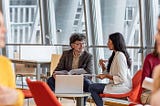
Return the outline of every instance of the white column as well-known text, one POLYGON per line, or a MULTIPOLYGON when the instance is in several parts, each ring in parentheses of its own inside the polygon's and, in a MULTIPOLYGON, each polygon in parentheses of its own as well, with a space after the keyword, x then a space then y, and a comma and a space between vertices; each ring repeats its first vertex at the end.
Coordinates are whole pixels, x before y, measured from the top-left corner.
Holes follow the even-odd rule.
MULTIPOLYGON (((20 35, 21 37, 22 35, 20 33, 21 26, 18 26, 16 27, 17 31, 17 42, 15 43, 21 43, 20 35)), ((20 18, 22 18, 21 15, 20 11, 21 7, 17 7, 17 23, 20 24, 20 18)))
MULTIPOLYGON (((49 32, 50 35, 49 35, 51 38, 51 43, 54 44, 52 45, 57 44, 57 39, 56 26, 56 22, 55 17, 56 19, 55 14, 56 11, 55 10, 55 5, 53 0, 50 0, 48 4, 49 4, 48 7, 49 5, 48 9, 49 7, 49 14, 48 12, 49 16, 49 30, 50 34, 49 32)), ((62 48, 58 47, 55 47, 55 50, 57 54, 60 54, 62 52, 62 48)))
MULTIPOLYGON (((23 26, 22 31, 22 43, 26 43, 25 41, 26 35, 27 37, 26 32, 26 26, 23 26)), ((22 8, 23 10, 23 12, 22 23, 26 23, 26 7, 22 8)))
MULTIPOLYGON (((6 42, 10 42, 8 41, 13 42, 13 39, 11 35, 11 30, 10 17, 10 12, 9 8, 10 10, 9 4, 9 0, 2 0, 2 5, 4 18, 7 31, 6 36, 7 36, 6 39, 7 37, 6 42)), ((12 47, 9 48, 7 54, 8 52, 7 56, 8 54, 8 57, 13 57, 13 52, 14 52, 12 47)))

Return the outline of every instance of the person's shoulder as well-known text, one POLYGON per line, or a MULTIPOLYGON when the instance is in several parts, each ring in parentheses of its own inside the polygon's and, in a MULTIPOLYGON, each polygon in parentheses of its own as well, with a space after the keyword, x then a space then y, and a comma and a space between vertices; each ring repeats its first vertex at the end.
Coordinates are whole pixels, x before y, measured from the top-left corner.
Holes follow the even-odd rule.
POLYGON ((74 52, 73 51, 72 49, 69 50, 67 50, 63 51, 63 54, 66 55, 74 52))
POLYGON ((117 51, 116 53, 118 57, 125 57, 124 53, 120 51, 117 51))
POLYGON ((156 57, 152 54, 154 53, 150 53, 148 54, 147 54, 146 58, 154 58, 156 57))
POLYGON ((84 54, 90 56, 92 56, 92 54, 87 51, 84 51, 84 54))
POLYGON ((0 56, 0 61, 3 62, 10 62, 10 61, 7 57, 3 56, 0 56))

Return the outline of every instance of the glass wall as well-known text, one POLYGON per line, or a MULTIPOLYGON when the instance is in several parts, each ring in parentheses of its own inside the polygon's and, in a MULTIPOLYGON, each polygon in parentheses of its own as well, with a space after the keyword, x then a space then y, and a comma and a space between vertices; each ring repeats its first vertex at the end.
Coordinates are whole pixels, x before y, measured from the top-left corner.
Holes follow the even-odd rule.
POLYGON ((80 33, 84 33, 87 37, 87 48, 89 52, 93 54, 94 58, 94 70, 96 74, 101 73, 101 69, 98 65, 98 60, 102 58, 108 59, 112 51, 108 51, 107 45, 108 37, 111 33, 118 32, 122 33, 124 36, 128 51, 130 55, 132 61, 132 65, 131 70, 134 74, 137 70, 141 68, 145 55, 150 52, 152 48, 154 43, 154 39, 153 37, 156 32, 156 27, 157 17, 159 13, 160 5, 159 0, 105 0, 10 0, 7 3, 7 0, 2 0, 5 4, 5 10, 7 15, 5 15, 7 27, 7 56, 12 57, 14 53, 19 52, 20 45, 40 45, 38 44, 49 45, 55 47, 56 53, 63 53, 61 52, 69 48, 69 38, 71 34, 76 32, 80 33))
MULTIPOLYGON (((50 19, 49 21, 51 22, 53 18, 56 18, 55 19, 56 34, 57 35, 53 36, 57 38, 57 42, 55 42, 55 44, 68 45, 69 43, 69 38, 72 33, 76 33, 76 32, 80 33, 84 33, 85 35, 85 26, 84 13, 83 0, 68 0, 70 1, 64 0, 54 0, 54 2, 50 2, 50 3, 54 3, 50 9, 53 9, 54 6, 55 14, 54 12, 55 16, 54 14, 55 17, 53 17, 53 15, 51 16, 50 14, 50 19)), ((53 24, 54 23, 49 23, 49 24, 53 24)))
POLYGON ((42 44, 41 30, 40 23, 39 6, 38 0, 3 0, 3 4, 6 4, 4 5, 3 6, 5 10, 7 33, 7 42, 6 51, 7 49, 6 55, 11 58, 15 58, 14 57, 15 54, 19 54, 20 50, 19 52, 20 45, 33 44, 42 44))
POLYGON ((8 20, 10 24, 10 29, 7 30, 10 31, 11 31, 11 35, 9 35, 7 36, 11 39, 6 43, 11 44, 9 43, 20 44, 41 44, 40 24, 39 9, 38 0, 10 0, 9 6, 9 10, 10 20, 8 20))
POLYGON ((108 59, 109 58, 111 53, 107 51, 110 51, 106 48, 107 46, 108 36, 112 33, 119 32, 123 34, 127 45, 129 54, 132 61, 132 65, 131 69, 134 74, 139 68, 140 70, 142 63, 141 56, 141 52, 139 52, 141 47, 140 27, 139 21, 139 4, 138 0, 122 0, 124 1, 116 0, 111 0, 113 1, 107 0, 94 0, 85 3, 91 4, 89 5, 85 5, 88 6, 88 11, 92 11, 92 14, 87 12, 88 20, 86 20, 91 22, 88 25, 89 31, 88 29, 89 42, 91 42, 89 46, 94 49, 90 50, 94 55, 96 69, 95 73, 99 73, 102 71, 101 70, 98 66, 98 61, 95 60, 102 58, 108 59))

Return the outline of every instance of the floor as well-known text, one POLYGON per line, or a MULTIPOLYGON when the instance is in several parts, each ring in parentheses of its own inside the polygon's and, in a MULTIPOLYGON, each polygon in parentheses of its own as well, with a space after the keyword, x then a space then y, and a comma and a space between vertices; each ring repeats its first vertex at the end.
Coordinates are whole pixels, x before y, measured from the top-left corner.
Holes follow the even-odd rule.
MULTIPOLYGON (((127 106, 129 105, 122 100, 112 100, 108 98, 107 101, 106 101, 104 106, 127 106)), ((63 106, 76 106, 76 104, 74 100, 72 99, 62 98, 60 101, 62 105, 63 106)), ((28 100, 25 100, 24 106, 35 106, 37 105, 35 104, 33 99, 29 99, 29 105, 28 104, 28 100)), ((91 102, 87 102, 87 105, 85 106, 96 106, 93 102, 93 101, 92 99, 91 102)), ((89 100, 87 100, 89 101, 91 100, 89 100)))
MULTIPOLYGON (((69 99, 63 98, 61 100, 62 106, 76 106, 76 104, 73 99, 69 99)), ((36 106, 36 104, 35 104, 33 99, 29 99, 29 106, 36 106)), ((93 103, 89 104, 91 103, 87 102, 87 106, 95 106, 93 103)), ((25 100, 24 106, 28 106, 28 100, 25 100)))

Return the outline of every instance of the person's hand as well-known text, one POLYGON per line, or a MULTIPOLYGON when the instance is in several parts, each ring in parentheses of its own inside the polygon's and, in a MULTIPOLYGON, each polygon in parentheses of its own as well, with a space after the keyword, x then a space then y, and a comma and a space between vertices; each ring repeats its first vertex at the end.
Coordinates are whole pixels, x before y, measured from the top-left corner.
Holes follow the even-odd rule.
POLYGON ((159 84, 160 80, 160 65, 158 65, 154 68, 153 72, 153 76, 152 76, 154 81, 153 84, 153 92, 152 90, 153 93, 157 92, 158 89, 160 89, 160 82, 159 84))
POLYGON ((99 62, 100 67, 101 65, 105 65, 105 64, 107 61, 108 60, 100 59, 99 62))
POLYGON ((105 62, 106 64, 107 60, 105 60, 101 59, 99 60, 99 64, 104 72, 104 70, 106 70, 105 62))
POLYGON ((159 106, 160 104, 160 99, 159 101, 160 95, 160 89, 154 93, 152 93, 151 100, 150 104, 151 102, 151 106, 159 106))
POLYGON ((156 44, 156 48, 158 53, 160 53, 160 32, 157 32, 155 36, 156 44))
POLYGON ((55 80, 56 77, 56 73, 54 72, 52 76, 55 80))
POLYGON ((160 32, 157 32, 155 36, 155 40, 160 40, 160 32))
POLYGON ((98 78, 102 80, 102 79, 106 78, 106 75, 104 74, 100 74, 96 76, 98 78))
POLYGON ((0 105, 11 105, 15 104, 18 98, 18 92, 14 89, 10 89, 12 88, 5 87, 1 85, 0 86, 0 105))

